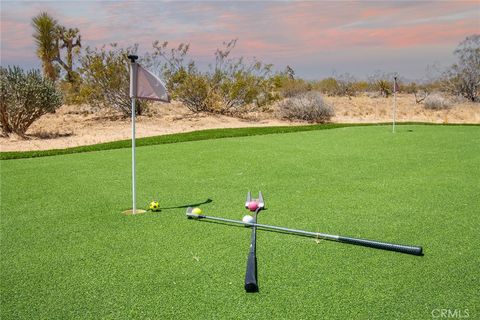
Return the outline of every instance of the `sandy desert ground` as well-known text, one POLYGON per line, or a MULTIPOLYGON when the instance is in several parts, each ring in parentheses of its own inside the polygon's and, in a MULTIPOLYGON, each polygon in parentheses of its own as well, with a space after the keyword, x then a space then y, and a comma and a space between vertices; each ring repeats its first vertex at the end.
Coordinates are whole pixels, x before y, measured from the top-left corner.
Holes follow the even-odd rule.
MULTIPOLYGON (((62 106, 56 113, 44 115, 31 126, 28 131, 28 139, 12 136, 8 138, 0 138, 0 152, 54 149, 72 147, 125 139, 129 139, 131 135, 131 121, 127 118, 123 118, 114 112, 99 110, 86 106, 62 106)), ((152 105, 147 113, 137 118, 137 137, 143 137, 199 130, 213 128, 227 128, 286 125, 300 125, 308 123, 282 120, 278 118, 274 107, 268 112, 250 112, 239 118, 221 115, 203 114, 194 114, 179 103, 163 104, 152 105)), ((325 97, 326 101, 333 105, 336 114, 332 121, 338 123, 367 123, 388 122, 392 120, 393 98, 373 97, 365 95, 357 97, 325 97)), ((451 109, 438 111, 426 110, 422 104, 417 104, 413 95, 402 94, 397 97, 397 121, 402 122, 408 121, 442 123, 480 123, 480 104, 464 102, 455 104, 451 109)))

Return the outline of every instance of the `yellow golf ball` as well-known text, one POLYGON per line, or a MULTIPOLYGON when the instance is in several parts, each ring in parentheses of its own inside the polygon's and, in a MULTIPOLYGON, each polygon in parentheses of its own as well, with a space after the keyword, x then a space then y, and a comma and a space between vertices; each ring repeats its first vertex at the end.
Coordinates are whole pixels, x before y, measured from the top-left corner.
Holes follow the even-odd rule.
POLYGON ((149 205, 149 209, 154 212, 159 211, 160 211, 159 204, 159 202, 157 201, 152 201, 149 205))
POLYGON ((198 215, 202 214, 202 210, 199 208, 194 208, 192 211, 193 214, 197 214, 198 215))

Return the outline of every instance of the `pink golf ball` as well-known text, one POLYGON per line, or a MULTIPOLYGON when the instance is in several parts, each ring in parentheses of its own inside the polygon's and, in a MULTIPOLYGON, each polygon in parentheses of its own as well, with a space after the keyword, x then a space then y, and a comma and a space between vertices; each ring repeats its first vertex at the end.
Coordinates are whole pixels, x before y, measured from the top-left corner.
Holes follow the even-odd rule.
POLYGON ((252 201, 248 203, 248 209, 253 212, 254 210, 255 212, 258 208, 258 203, 256 201, 252 201))

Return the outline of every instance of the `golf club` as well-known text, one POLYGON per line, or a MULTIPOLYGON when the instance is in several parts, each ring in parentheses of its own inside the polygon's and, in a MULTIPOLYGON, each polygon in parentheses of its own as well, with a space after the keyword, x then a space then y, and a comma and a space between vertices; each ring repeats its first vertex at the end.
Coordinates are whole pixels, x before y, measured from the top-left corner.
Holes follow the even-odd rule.
MULTIPOLYGON (((252 235, 250 247, 247 261, 247 265, 245 277, 245 291, 251 293, 259 291, 257 280, 257 269, 256 246, 256 226, 254 225, 252 229, 252 235)), ((259 211, 263 209, 265 204, 264 203, 263 196, 261 192, 259 192, 259 197, 257 201, 257 207, 254 213, 254 221, 257 222, 257 218, 259 211)), ((248 192, 246 204, 246 208, 249 208, 250 202, 252 201, 250 192, 248 192)))
POLYGON ((234 224, 252 226, 267 230, 273 230, 293 234, 318 238, 340 242, 380 249, 415 255, 423 255, 423 251, 422 247, 418 246, 403 245, 390 243, 371 240, 334 235, 316 232, 312 232, 276 226, 254 223, 246 223, 242 221, 217 217, 193 214, 192 212, 192 208, 188 208, 186 214, 187 218, 215 220, 234 224))

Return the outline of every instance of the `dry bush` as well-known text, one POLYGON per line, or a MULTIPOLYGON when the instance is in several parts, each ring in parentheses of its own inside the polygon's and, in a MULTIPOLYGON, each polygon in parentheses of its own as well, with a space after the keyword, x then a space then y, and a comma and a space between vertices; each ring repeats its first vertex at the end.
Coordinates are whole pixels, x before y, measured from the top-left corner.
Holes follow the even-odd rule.
POLYGON ((312 90, 312 86, 308 83, 303 80, 295 79, 287 79, 281 83, 281 96, 285 97, 286 98, 291 98, 302 94, 312 90))
POLYGON ((62 103, 62 95, 57 90, 53 82, 48 79, 43 77, 38 70, 25 71, 17 66, 0 69, 0 117, 1 131, 4 136, 8 136, 13 133, 25 138, 25 133, 32 123, 43 115, 49 113, 54 113, 56 109, 60 107, 62 103))
POLYGON ((369 91, 377 92, 381 93, 381 95, 387 98, 393 93, 392 90, 393 81, 395 74, 389 73, 384 73, 380 71, 376 71, 376 72, 368 77, 369 89, 369 91))
POLYGON ((452 95, 454 96, 450 96, 449 99, 450 102, 455 105, 457 104, 461 104, 468 103, 469 101, 468 99, 463 96, 457 95, 452 95))
POLYGON ((468 36, 459 44, 454 53, 458 60, 458 61, 443 73, 443 88, 444 89, 454 95, 461 95, 463 96, 472 102, 480 102, 480 34, 474 34, 469 36, 468 36))
MULTIPOLYGON (((130 73, 129 68, 130 62, 127 56, 130 54, 136 54, 138 47, 136 46, 125 49, 119 47, 114 43, 108 48, 104 46, 100 48, 86 48, 86 54, 80 59, 81 68, 79 69, 81 73, 83 81, 75 100, 76 103, 87 103, 93 105, 109 108, 122 112, 125 118, 131 116, 131 103, 129 87, 130 79, 130 73)), ((143 100, 137 100, 136 107, 136 114, 141 115, 143 110, 147 108, 147 102, 143 100)))
POLYGON ((290 98, 288 98, 280 102, 278 106, 280 115, 283 118, 291 120, 302 120, 311 122, 322 123, 330 122, 331 119, 334 115, 334 110, 332 106, 326 103, 320 93, 312 91, 290 98))
POLYGON ((345 74, 337 75, 324 79, 314 83, 314 89, 319 91, 328 96, 345 96, 352 97, 357 95, 358 91, 362 91, 368 89, 368 84, 364 82, 359 82, 351 75, 347 73, 343 73, 345 74))
POLYGON ((168 49, 168 41, 161 44, 158 41, 154 43, 154 53, 145 59, 146 65, 151 65, 162 72, 173 99, 180 101, 192 112, 205 112, 225 114, 235 114, 240 107, 253 103, 260 107, 265 107, 278 98, 271 93, 273 85, 270 80, 272 73, 272 65, 263 63, 255 59, 247 61, 242 58, 235 59, 230 57, 231 51, 235 48, 237 40, 235 39, 223 44, 223 48, 217 49, 215 53, 215 63, 210 65, 207 71, 201 71, 194 60, 188 60, 189 44, 181 44, 176 48, 168 49))
POLYGON ((209 98, 212 92, 209 82, 207 78, 201 75, 193 73, 185 75, 184 81, 176 85, 176 89, 175 94, 178 100, 182 102, 187 108, 193 112, 199 112, 212 111, 211 102, 209 98))
POLYGON ((314 88, 314 89, 319 91, 328 96, 333 96, 337 95, 339 85, 336 79, 332 77, 330 77, 321 80, 315 83, 314 88))
POLYGON ((426 109, 437 110, 441 110, 448 109, 452 107, 452 103, 449 100, 442 96, 438 94, 433 94, 428 96, 427 96, 424 101, 424 106, 426 109))

